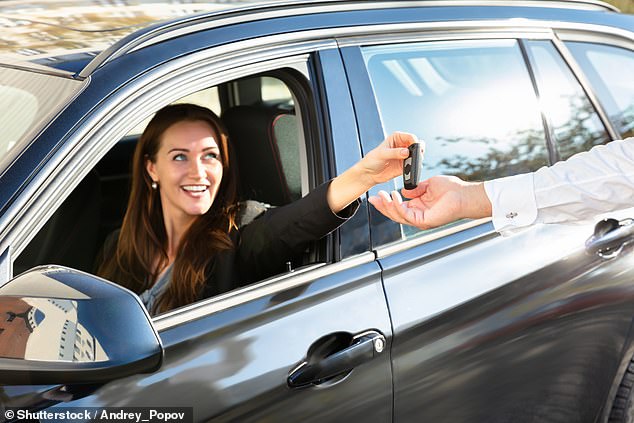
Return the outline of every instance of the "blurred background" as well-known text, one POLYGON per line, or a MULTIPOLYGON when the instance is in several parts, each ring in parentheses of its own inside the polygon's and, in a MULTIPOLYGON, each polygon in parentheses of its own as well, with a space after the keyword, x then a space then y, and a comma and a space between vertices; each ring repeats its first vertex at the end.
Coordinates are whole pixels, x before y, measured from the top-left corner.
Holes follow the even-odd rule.
POLYGON ((627 13, 634 14, 634 0, 603 0, 619 8, 622 12, 627 13))

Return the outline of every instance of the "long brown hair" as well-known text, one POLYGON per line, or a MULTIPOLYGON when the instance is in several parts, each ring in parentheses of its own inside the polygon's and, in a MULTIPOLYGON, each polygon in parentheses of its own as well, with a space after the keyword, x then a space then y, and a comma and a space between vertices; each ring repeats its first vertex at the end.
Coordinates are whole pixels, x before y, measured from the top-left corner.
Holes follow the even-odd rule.
POLYGON ((230 155, 227 131, 218 117, 209 109, 191 104, 175 104, 163 108, 155 114, 138 141, 133 158, 131 189, 127 209, 119 235, 115 253, 105 258, 97 273, 138 293, 150 288, 158 276, 157 272, 168 263, 167 240, 159 191, 151 188, 152 181, 146 170, 146 160, 154 161, 161 145, 163 133, 174 124, 183 121, 202 121, 208 123, 214 131, 223 168, 223 177, 217 194, 210 209, 194 221, 180 241, 171 276, 172 281, 151 312, 156 313, 191 303, 197 299, 202 291, 215 256, 220 251, 233 248, 228 233, 235 224, 235 195, 236 175, 230 164, 230 155))

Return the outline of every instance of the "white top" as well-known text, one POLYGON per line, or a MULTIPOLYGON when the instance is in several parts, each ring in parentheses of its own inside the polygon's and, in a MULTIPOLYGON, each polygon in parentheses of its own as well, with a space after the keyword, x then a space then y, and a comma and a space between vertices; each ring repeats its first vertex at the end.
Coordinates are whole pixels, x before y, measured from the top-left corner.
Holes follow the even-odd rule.
POLYGON ((519 228, 538 223, 561 223, 588 219, 598 214, 626 208, 634 207, 634 138, 627 139, 597 146, 588 151, 574 155, 565 161, 559 162, 550 167, 544 167, 532 173, 517 175, 485 182, 485 190, 492 204, 493 224, 498 232, 512 231, 519 228))

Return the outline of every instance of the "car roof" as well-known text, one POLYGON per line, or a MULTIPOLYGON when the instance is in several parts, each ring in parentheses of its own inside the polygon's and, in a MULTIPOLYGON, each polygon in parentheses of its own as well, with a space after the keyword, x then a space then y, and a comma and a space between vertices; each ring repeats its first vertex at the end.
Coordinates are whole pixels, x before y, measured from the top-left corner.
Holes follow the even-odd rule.
POLYGON ((353 10, 382 7, 424 6, 497 5, 531 5, 541 7, 562 7, 584 9, 619 10, 599 0, 402 0, 395 1, 375 0, 239 0, 188 0, 181 2, 174 0, 131 0, 108 3, 98 0, 5 0, 0 3, 0 27, 4 36, 0 40, 0 65, 34 69, 40 71, 84 78, 104 63, 122 55, 166 39, 196 30, 196 24, 215 22, 219 25, 255 20, 264 13, 305 14, 318 9, 336 10, 341 9, 353 10))

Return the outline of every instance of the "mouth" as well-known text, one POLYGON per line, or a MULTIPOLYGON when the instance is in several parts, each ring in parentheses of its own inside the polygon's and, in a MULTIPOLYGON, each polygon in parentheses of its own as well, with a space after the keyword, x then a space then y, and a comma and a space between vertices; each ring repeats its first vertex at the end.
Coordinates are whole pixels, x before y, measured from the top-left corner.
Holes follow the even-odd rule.
POLYGON ((202 196, 206 192, 210 189, 208 185, 184 185, 180 187, 185 193, 191 196, 198 197, 202 196))

